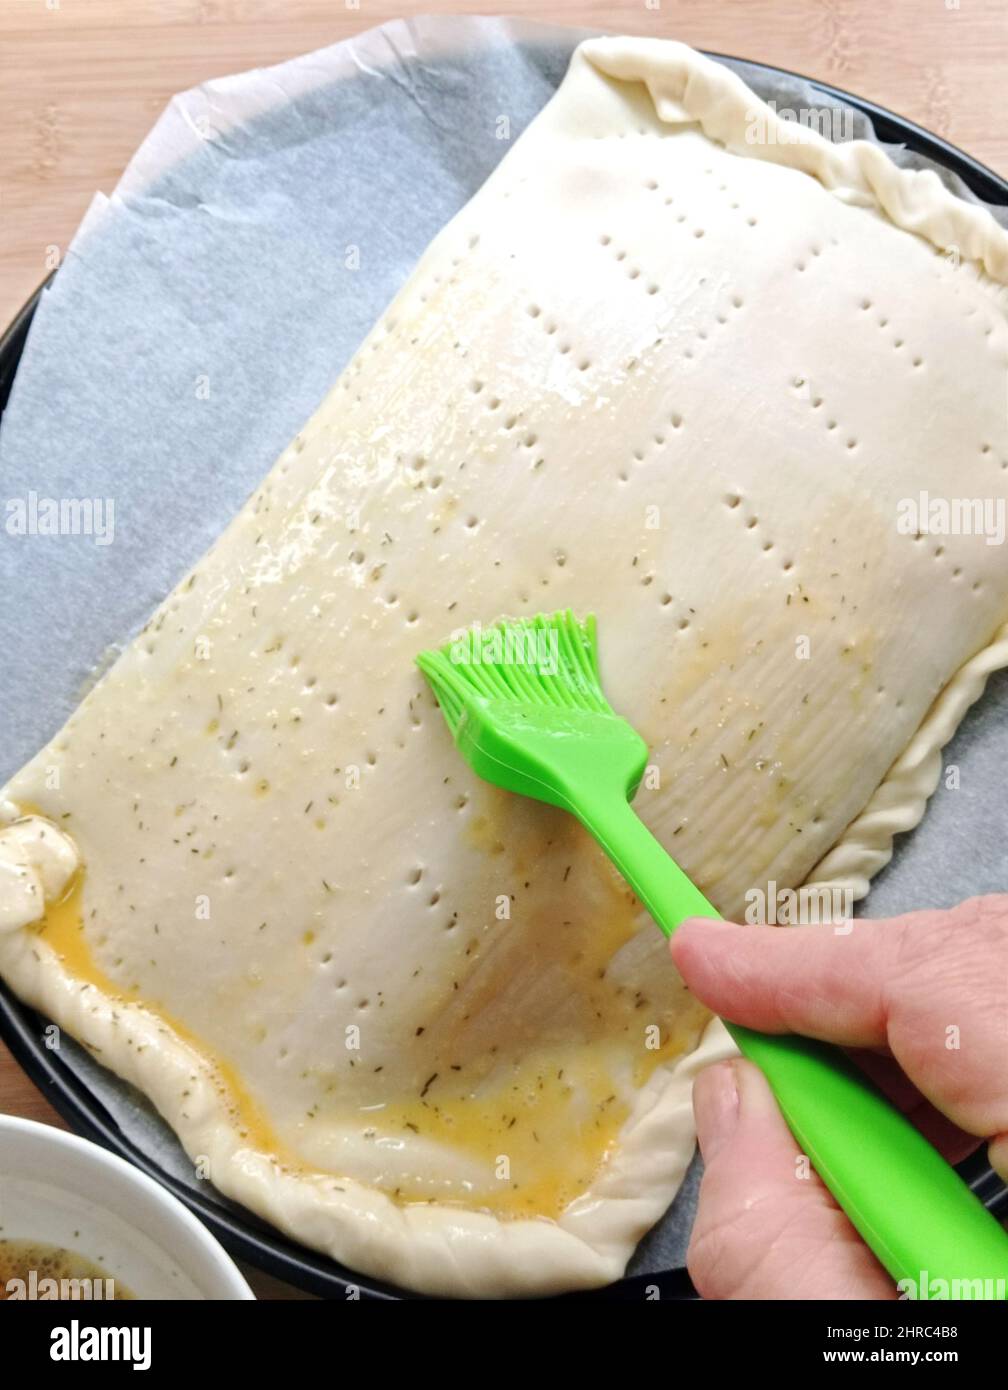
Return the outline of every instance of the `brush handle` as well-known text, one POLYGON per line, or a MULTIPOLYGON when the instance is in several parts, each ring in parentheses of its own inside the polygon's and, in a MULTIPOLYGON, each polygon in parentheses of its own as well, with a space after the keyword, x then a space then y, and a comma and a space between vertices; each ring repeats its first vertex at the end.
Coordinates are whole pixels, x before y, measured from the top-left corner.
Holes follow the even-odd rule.
MULTIPOLYGON (((794 1137, 848 1217, 890 1275, 910 1297, 948 1297, 957 1280, 974 1289, 976 1280, 993 1280, 985 1296, 1006 1298, 1008 1279, 1008 1234, 931 1144, 838 1048, 794 1035, 768 1035, 725 1024, 741 1052, 763 1070, 794 1137)), ((571 809, 602 847, 668 937, 687 916, 720 916, 621 797, 590 795, 571 809)))

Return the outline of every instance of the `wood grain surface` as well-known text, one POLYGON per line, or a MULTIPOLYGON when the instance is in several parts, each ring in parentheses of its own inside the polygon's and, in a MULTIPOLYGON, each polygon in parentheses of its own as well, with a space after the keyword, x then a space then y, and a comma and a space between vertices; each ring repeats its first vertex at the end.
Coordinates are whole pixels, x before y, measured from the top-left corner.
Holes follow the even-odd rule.
MULTIPOLYGON (((216 76, 283 61, 398 16, 474 11, 466 0, 427 0, 412 6, 349 0, 0 0, 0 326, 6 323, 47 272, 47 259, 62 255, 95 191, 111 192, 131 155, 174 93, 216 76)), ((1005 72, 1008 64, 1008 0, 646 0, 594 4, 591 0, 500 0, 487 11, 604 30, 677 38, 701 47, 786 67, 868 97, 947 138, 1002 174, 1008 174, 1005 72)), ((55 1124, 63 1123, 0 1043, 0 1110, 55 1124)), ((260 1297, 298 1296, 267 1276, 249 1275, 260 1297)))

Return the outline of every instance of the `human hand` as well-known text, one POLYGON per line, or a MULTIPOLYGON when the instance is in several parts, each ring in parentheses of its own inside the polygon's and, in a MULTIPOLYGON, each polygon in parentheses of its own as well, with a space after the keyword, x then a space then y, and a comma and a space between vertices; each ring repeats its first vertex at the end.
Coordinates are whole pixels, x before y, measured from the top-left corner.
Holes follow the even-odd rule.
MULTIPOLYGON (((699 919, 682 924, 671 941, 673 959, 693 993, 721 1017, 767 1033, 792 1032, 842 1045, 953 1164, 987 1139, 992 1166, 1008 1180, 1008 894, 971 899, 953 910, 921 912, 883 921, 859 920, 840 931, 829 926, 773 928, 699 919)), ((806 1181, 799 1178, 799 1150, 760 1071, 738 1058, 706 1069, 694 1085, 694 1109, 705 1170, 687 1264, 695 1285, 706 1298, 896 1298, 894 1285, 814 1172, 806 1181)))

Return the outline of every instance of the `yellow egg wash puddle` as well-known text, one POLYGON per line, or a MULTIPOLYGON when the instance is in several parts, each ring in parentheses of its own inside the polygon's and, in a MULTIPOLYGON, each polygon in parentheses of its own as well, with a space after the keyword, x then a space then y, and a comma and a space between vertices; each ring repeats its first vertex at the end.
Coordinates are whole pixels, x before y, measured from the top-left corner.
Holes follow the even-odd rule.
MULTIPOLYGON (((662 1030, 662 1045, 652 1049, 641 1046, 640 1056, 628 1063, 626 1049, 607 1041, 546 1050, 515 1065, 504 1082, 463 1090, 454 1079, 408 1102, 391 1102, 369 1117, 377 1137, 402 1138, 410 1134, 444 1144, 480 1162, 486 1174, 485 1182, 468 1185, 457 1197, 438 1195, 439 1204, 484 1208, 501 1217, 560 1216, 571 1202, 588 1190, 606 1160, 631 1109, 627 1093, 642 1086, 660 1064, 672 1061, 694 1044, 708 1014, 697 1007, 677 1030, 662 1030)), ((422 1185, 399 1182, 394 1195, 403 1202, 430 1200, 422 1185)))
MULTIPOLYGON (((79 867, 60 900, 46 904, 45 916, 28 928, 53 951, 69 974, 78 982, 91 986, 111 1000, 137 1006, 160 1022, 192 1050, 201 1061, 212 1069, 217 1086, 227 1102, 242 1138, 253 1148, 275 1158, 286 1167, 299 1167, 299 1161, 283 1145, 259 1107, 243 1086, 233 1065, 207 1048, 191 1030, 165 1012, 140 999, 136 990, 116 984, 98 965, 86 940, 84 929, 83 899, 85 872, 79 867)), ((30 814, 45 814, 32 810, 30 814)))
MULTIPOLYGON (((518 1217, 541 1216, 556 1217, 590 1185, 630 1110, 612 1078, 612 1060, 600 1046, 572 1054, 560 1050, 518 1065, 505 1083, 473 1093, 453 1091, 443 1096, 432 1091, 423 1099, 384 1106, 375 1119, 377 1132, 400 1137, 408 1133, 446 1145, 479 1161, 486 1171, 486 1180, 454 1198, 439 1196, 439 1203, 487 1208, 500 1216, 518 1217)), ((396 1194, 400 1200, 425 1200, 423 1189, 402 1183, 396 1194)))

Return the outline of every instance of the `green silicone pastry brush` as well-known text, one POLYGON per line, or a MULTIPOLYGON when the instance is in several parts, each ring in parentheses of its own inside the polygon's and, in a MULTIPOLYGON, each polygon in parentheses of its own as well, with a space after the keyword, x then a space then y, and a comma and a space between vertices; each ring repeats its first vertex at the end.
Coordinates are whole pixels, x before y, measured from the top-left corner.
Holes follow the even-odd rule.
MULTIPOLYGON (((558 806, 576 817, 596 839, 667 936, 687 917, 719 915, 634 813, 630 805, 646 765, 647 748, 641 736, 608 705, 600 684, 593 617, 581 624, 569 611, 470 631, 440 650, 423 652, 416 661, 432 687, 460 752, 478 775, 504 789, 558 806)), ((800 1146, 868 1245, 896 1281, 907 1281, 910 1297, 954 1291, 977 1297, 975 1280, 990 1280, 1003 1298, 1008 1271, 1008 1235, 934 1148, 839 1050, 802 1037, 765 1035, 728 1024, 739 1050, 762 1069, 800 1146)))

